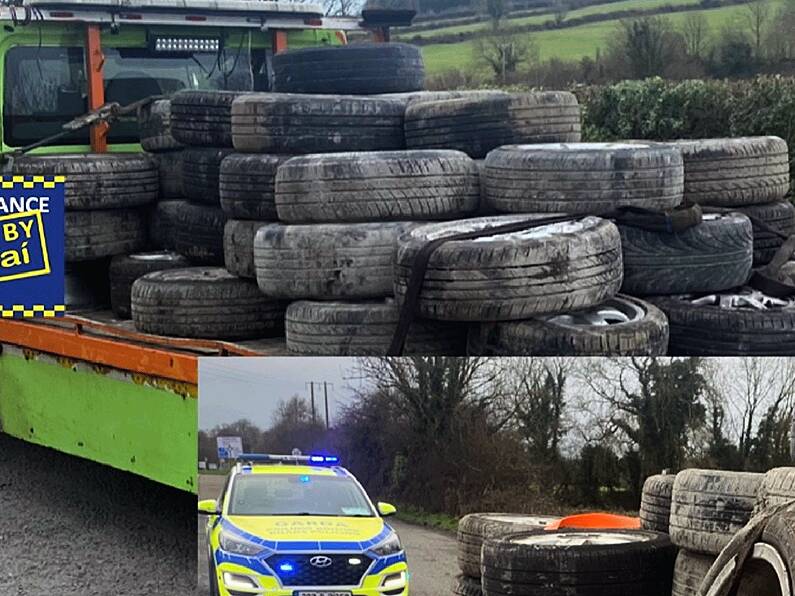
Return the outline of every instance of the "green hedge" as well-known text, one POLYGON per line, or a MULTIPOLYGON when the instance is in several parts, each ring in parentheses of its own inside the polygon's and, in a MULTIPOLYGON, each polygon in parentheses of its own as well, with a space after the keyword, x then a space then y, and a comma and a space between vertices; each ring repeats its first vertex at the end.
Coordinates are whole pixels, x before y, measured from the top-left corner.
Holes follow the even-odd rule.
POLYGON ((666 81, 658 78, 641 81, 627 81, 612 85, 599 87, 581 87, 574 90, 584 108, 583 131, 584 141, 602 141, 625 139, 668 140, 673 139, 737 136, 776 135, 786 140, 790 148, 790 166, 791 176, 795 182, 795 78, 776 76, 766 76, 744 81, 695 80, 680 82, 666 81))

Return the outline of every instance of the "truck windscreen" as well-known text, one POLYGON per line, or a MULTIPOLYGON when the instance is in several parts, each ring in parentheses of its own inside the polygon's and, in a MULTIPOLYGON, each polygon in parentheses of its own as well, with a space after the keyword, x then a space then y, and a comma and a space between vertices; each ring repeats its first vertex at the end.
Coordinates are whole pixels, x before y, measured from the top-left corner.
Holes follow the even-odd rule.
MULTIPOLYGON (((83 48, 17 46, 7 50, 5 57, 3 110, 4 144, 14 147, 23 146, 59 132, 64 123, 87 112, 87 81, 83 48)), ((168 95, 183 89, 223 89, 238 90, 267 89, 267 81, 265 52, 231 49, 218 55, 210 53, 180 54, 155 54, 145 49, 126 49, 104 48, 105 101, 125 105, 151 95, 168 95)), ((110 143, 138 143, 138 127, 134 117, 113 124, 108 138, 110 143)), ((88 144, 88 131, 84 129, 58 144, 88 144)))

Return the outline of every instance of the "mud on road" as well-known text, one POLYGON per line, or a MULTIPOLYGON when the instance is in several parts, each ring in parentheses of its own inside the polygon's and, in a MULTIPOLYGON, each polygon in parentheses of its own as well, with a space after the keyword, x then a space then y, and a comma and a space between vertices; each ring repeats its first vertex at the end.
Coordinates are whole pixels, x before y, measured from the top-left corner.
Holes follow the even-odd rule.
MULTIPOLYGON (((442 596, 452 593, 452 587, 457 570, 455 535, 451 533, 432 530, 396 520, 390 518, 389 522, 398 533, 406 550, 411 577, 410 596, 442 596)), ((208 577, 207 550, 205 534, 205 517, 199 515, 198 526, 198 555, 199 587, 198 596, 210 596, 208 577)), ((218 475, 201 475, 199 481, 200 498, 218 498, 226 476, 218 475)))
POLYGON ((55 596, 150 596, 155 595, 194 596, 196 588, 195 543, 195 496, 165 487, 137 476, 0 435, 0 505, 3 513, 0 525, 0 594, 7 596, 55 596))

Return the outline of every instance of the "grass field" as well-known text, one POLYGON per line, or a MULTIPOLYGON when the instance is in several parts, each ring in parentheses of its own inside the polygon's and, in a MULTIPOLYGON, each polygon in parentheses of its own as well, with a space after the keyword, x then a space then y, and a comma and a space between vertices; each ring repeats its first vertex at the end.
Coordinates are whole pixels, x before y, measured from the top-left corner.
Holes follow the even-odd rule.
MULTIPOLYGON (((530 33, 538 48, 540 61, 556 58, 566 61, 576 61, 586 56, 594 57, 599 49, 604 49, 610 36, 614 34, 618 25, 618 19, 575 27, 530 33)), ((478 64, 474 55, 472 41, 452 44, 433 44, 422 47, 427 73, 432 76, 451 70, 458 70, 483 72, 484 67, 478 64)), ((703 14, 708 20, 710 32, 715 33, 732 23, 742 24, 747 10, 746 5, 734 5, 713 9, 683 12, 664 16, 675 27, 679 27, 687 20, 698 14, 703 14)), ((770 0, 771 12, 778 10, 788 0, 770 0)))
MULTIPOLYGON (((648 10, 667 5, 678 6, 694 6, 698 4, 698 0, 623 0, 623 1, 600 5, 589 6, 581 9, 573 10, 567 13, 566 20, 588 16, 595 14, 607 14, 629 10, 648 10)), ((489 22, 446 27, 413 33, 407 33, 396 36, 396 38, 409 39, 416 38, 431 39, 435 37, 489 29, 489 22)), ((542 24, 555 18, 550 14, 543 14, 512 19, 505 21, 505 25, 518 26, 533 24, 542 24)))

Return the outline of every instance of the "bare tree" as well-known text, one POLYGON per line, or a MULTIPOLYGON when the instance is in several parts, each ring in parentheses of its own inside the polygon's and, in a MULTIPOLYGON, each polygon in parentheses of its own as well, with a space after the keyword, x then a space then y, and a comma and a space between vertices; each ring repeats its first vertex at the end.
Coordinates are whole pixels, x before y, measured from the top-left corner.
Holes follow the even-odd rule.
POLYGON ((682 26, 681 33, 685 41, 687 55, 691 58, 698 59, 702 59, 707 48, 707 43, 709 32, 709 24, 707 19, 701 12, 695 12, 693 15, 686 18, 682 26))
POLYGON ((557 26, 560 26, 565 20, 568 14, 569 6, 567 0, 555 0, 553 5, 554 11, 554 21, 557 26))
POLYGON ((537 49, 531 37, 526 33, 508 33, 502 29, 496 28, 489 34, 476 39, 473 47, 476 61, 486 65, 500 82, 506 82, 510 75, 515 73, 522 63, 536 61, 538 53, 537 49))
POLYGON ((755 56, 757 59, 761 58, 761 48, 765 36, 767 24, 770 19, 770 6, 767 0, 754 0, 746 5, 744 17, 752 36, 755 50, 755 56))

